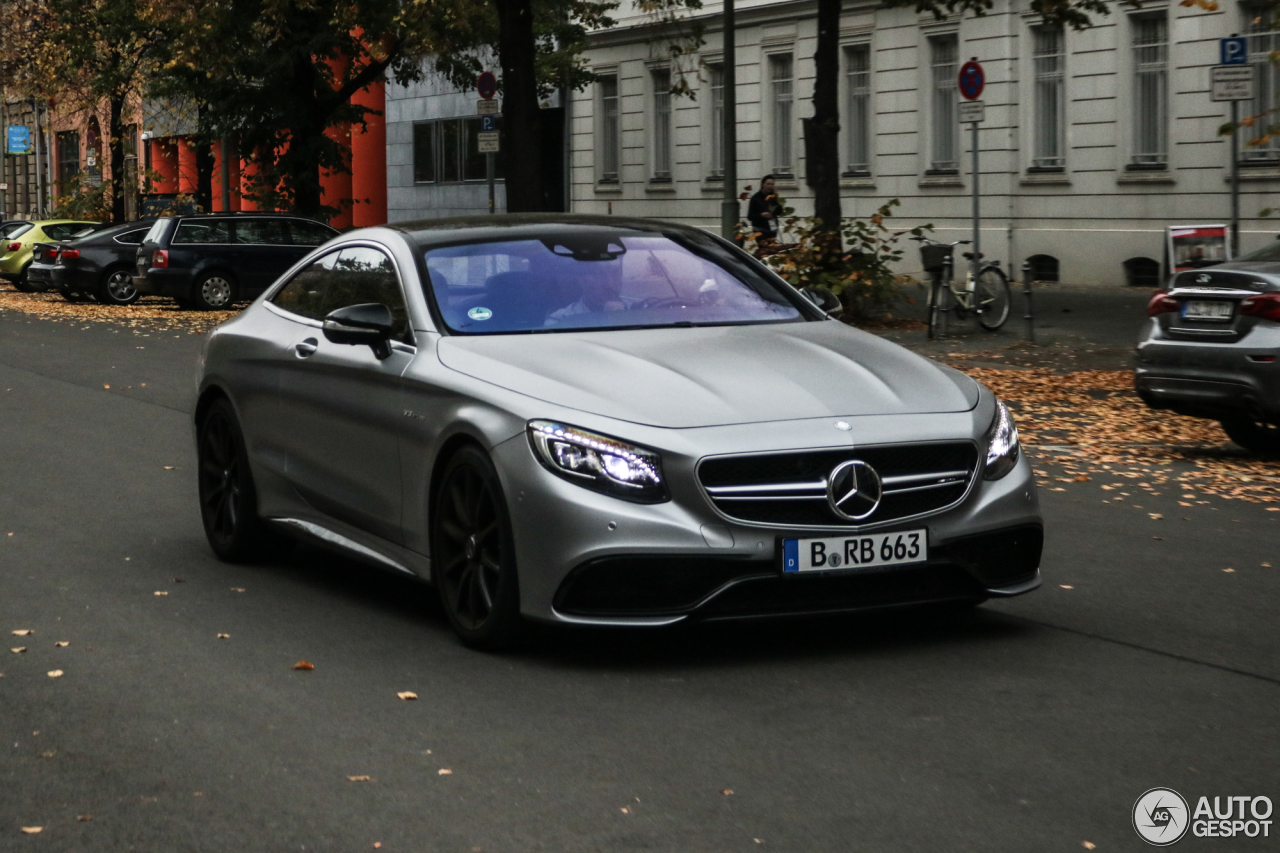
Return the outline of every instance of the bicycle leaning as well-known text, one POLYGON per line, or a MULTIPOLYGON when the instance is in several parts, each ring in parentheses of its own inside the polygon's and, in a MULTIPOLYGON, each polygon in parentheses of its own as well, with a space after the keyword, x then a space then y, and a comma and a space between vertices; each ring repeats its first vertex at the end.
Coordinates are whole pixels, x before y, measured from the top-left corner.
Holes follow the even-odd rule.
POLYGON ((967 245, 972 241, 962 240, 947 244, 933 241, 925 237, 919 237, 924 270, 932 277, 928 300, 928 338, 937 338, 946 312, 953 309, 946 304, 948 295, 953 299, 955 317, 964 320, 971 312, 986 331, 995 331, 1002 327, 1009 317, 1011 300, 1010 289, 1007 277, 996 260, 983 262, 981 253, 975 258, 972 252, 964 252, 962 256, 971 262, 962 287, 952 280, 954 246, 967 245))

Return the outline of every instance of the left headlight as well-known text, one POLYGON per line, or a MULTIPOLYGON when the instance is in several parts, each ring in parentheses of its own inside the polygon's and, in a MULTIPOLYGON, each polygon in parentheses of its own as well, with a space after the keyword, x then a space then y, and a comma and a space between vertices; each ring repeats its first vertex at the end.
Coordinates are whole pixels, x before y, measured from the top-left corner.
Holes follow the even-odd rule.
POLYGON ((995 418, 987 436, 987 454, 984 472, 984 480, 997 480, 1008 474, 1016 465, 1019 455, 1019 442, 1017 429, 1006 405, 997 399, 995 418))
POLYGON ((554 473, 579 485, 626 500, 642 503, 658 503, 669 499, 661 471, 661 458, 657 453, 607 436, 551 421, 535 420, 528 423, 528 436, 533 449, 540 462, 554 473))

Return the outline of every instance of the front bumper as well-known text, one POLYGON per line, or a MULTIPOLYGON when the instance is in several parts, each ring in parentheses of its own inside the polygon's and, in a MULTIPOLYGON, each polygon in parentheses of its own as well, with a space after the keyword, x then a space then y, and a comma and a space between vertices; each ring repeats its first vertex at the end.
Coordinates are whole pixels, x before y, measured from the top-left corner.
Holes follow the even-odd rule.
POLYGON ((733 619, 880 608, 944 601, 973 601, 1028 592, 1039 586, 1039 563, 1043 534, 1033 476, 1024 453, 1013 471, 999 481, 978 481, 961 502, 939 513, 879 527, 875 531, 928 528, 930 562, 866 571, 817 573, 800 577, 782 577, 780 539, 840 536, 830 528, 800 529, 736 522, 720 516, 698 488, 666 468, 674 500, 659 504, 633 504, 571 484, 544 469, 535 459, 523 434, 492 449, 512 516, 523 614, 553 622, 608 625, 663 625, 693 619, 733 619))
POLYGON ((1161 334, 1154 321, 1147 337, 1136 346, 1135 390, 1147 405, 1157 409, 1168 409, 1184 415, 1217 419, 1234 414, 1246 414, 1272 420, 1280 419, 1280 324, 1258 324, 1240 341, 1232 343, 1213 343, 1168 339, 1161 334))

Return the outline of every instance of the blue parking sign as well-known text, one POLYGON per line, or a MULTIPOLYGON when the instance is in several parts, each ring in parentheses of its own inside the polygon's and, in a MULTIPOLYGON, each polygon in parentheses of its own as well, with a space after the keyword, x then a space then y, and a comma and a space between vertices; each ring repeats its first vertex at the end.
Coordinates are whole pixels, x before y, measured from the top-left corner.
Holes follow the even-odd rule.
POLYGON ((497 116, 491 115, 481 116, 482 126, 481 128, 482 132, 493 132, 497 130, 496 124, 497 116))
POLYGON ((7 141, 6 150, 8 154, 28 154, 31 149, 31 143, 30 128, 26 126, 8 126, 7 131, 7 141))
POLYGON ((1247 64, 1248 58, 1247 38, 1235 36, 1220 39, 1220 65, 1242 65, 1247 64))

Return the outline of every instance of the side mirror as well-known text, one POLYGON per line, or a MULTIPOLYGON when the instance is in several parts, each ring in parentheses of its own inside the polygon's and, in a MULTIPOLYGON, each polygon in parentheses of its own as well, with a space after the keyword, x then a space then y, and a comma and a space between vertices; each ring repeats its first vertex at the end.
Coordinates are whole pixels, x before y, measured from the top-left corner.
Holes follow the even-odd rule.
POLYGON ((801 293, 815 305, 830 317, 838 318, 843 314, 844 308, 842 302, 829 289, 819 286, 812 286, 801 289, 801 293))
POLYGON ((333 343, 370 346, 378 359, 386 359, 390 354, 390 341, 394 326, 394 318, 388 306, 377 303, 367 303, 343 307, 328 314, 323 322, 323 331, 326 338, 333 343))

